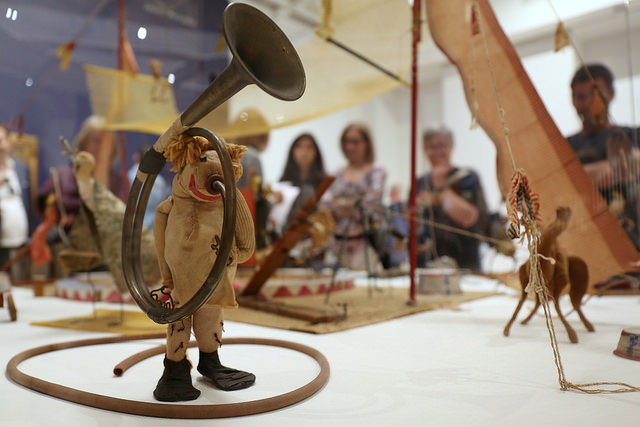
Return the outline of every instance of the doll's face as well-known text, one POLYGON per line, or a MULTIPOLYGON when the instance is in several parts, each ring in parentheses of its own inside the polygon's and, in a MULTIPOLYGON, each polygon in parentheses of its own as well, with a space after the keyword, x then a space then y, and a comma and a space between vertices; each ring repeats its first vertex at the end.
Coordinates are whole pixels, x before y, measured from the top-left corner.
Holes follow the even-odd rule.
POLYGON ((199 162, 193 165, 187 165, 176 177, 174 182, 173 193, 177 196, 190 197, 203 202, 211 202, 222 199, 220 193, 214 188, 213 184, 217 181, 224 183, 224 179, 221 164, 216 151, 210 150, 201 154, 199 162))

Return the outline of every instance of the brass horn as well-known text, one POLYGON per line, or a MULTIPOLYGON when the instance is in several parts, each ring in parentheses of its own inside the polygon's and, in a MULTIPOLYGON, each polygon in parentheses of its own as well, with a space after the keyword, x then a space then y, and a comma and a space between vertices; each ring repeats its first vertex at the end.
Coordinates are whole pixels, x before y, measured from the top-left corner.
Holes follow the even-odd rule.
POLYGON ((304 92, 306 84, 304 69, 295 49, 281 29, 269 18, 254 7, 239 3, 230 3, 225 9, 223 16, 223 34, 233 56, 231 62, 209 86, 174 122, 158 139, 152 148, 144 154, 129 193, 123 224, 122 249, 122 262, 125 281, 133 298, 141 309, 156 323, 171 323, 189 316, 200 308, 211 296, 221 280, 231 249, 235 232, 236 190, 233 169, 229 154, 221 140, 212 132, 206 129, 192 127, 195 123, 247 85, 255 84, 269 94, 279 99, 291 101, 298 99, 304 92), (187 303, 176 309, 165 308, 155 301, 147 289, 140 267, 140 243, 143 219, 153 183, 166 162, 163 153, 171 138, 181 133, 205 137, 213 144, 221 161, 224 177, 232 177, 225 180, 225 184, 217 183, 224 205, 222 234, 217 258, 205 282, 199 290, 187 303))

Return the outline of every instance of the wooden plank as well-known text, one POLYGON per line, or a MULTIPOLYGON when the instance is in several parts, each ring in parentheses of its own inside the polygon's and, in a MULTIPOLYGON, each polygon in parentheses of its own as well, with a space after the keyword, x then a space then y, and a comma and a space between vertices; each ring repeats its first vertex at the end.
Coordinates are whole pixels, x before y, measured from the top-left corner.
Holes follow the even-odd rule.
POLYGON ((317 205, 321 197, 333 182, 335 178, 327 175, 315 190, 313 195, 307 200, 283 235, 274 245, 271 251, 259 268, 251 277, 241 294, 241 296, 257 295, 262 287, 286 259, 292 248, 305 236, 312 225, 307 219, 311 214, 317 205))
POLYGON ((241 306, 288 317, 304 320, 313 323, 318 323, 337 322, 346 318, 346 312, 342 313, 335 311, 330 311, 322 309, 318 309, 311 307, 290 305, 285 303, 262 299, 255 296, 241 296, 237 298, 241 306))

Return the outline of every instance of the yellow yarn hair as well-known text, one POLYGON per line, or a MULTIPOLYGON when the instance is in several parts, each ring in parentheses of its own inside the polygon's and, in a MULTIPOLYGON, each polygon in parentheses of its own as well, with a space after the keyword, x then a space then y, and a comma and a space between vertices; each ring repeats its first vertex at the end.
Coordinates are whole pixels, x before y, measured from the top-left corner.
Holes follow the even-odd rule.
MULTIPOLYGON (((181 134, 179 137, 172 140, 167 147, 164 153, 165 158, 173 164, 171 171, 179 172, 187 165, 192 165, 198 163, 201 155, 204 151, 216 149, 206 138, 181 134)), ((239 161, 247 150, 247 147, 239 145, 224 142, 232 161, 236 180, 242 175, 242 167, 239 161)))

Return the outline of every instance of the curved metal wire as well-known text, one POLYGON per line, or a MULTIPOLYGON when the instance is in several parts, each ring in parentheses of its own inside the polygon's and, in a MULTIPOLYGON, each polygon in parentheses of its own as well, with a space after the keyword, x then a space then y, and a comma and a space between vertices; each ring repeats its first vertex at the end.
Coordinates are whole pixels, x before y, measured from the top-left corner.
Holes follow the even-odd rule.
MULTIPOLYGON (((231 338, 223 340, 223 345, 236 344, 272 346, 285 348, 305 354, 314 359, 319 364, 319 372, 310 382, 294 390, 278 395, 252 401, 202 405, 149 402, 124 399, 92 393, 49 382, 25 373, 18 368, 21 362, 36 356, 55 351, 93 345, 128 342, 137 340, 156 339, 164 338, 165 334, 149 334, 107 337, 46 345, 21 352, 9 360, 6 370, 8 377, 13 381, 27 388, 69 401, 92 407, 136 415, 169 418, 198 419, 232 417, 262 413, 295 404, 315 394, 327 383, 330 375, 330 366, 325 356, 316 349, 295 342, 262 338, 231 338)), ((155 354, 161 353, 165 350, 163 346, 154 348, 142 355, 136 354, 131 364, 142 360, 155 354)))
POLYGON ((232 162, 229 154, 223 142, 212 132, 204 128, 194 127, 185 131, 186 135, 203 137, 212 143, 219 156, 226 185, 218 181, 214 185, 221 195, 224 209, 222 223, 222 233, 218 255, 207 278, 201 287, 190 300, 176 309, 172 310, 159 305, 150 295, 141 270, 140 253, 142 225, 146 207, 153 183, 159 171, 147 175, 142 183, 137 176, 132 184, 126 208, 123 227, 122 246, 122 263, 125 282, 135 302, 154 322, 161 324, 168 324, 188 317, 204 305, 216 289, 223 275, 231 250, 235 233, 236 207, 236 189, 232 162))

